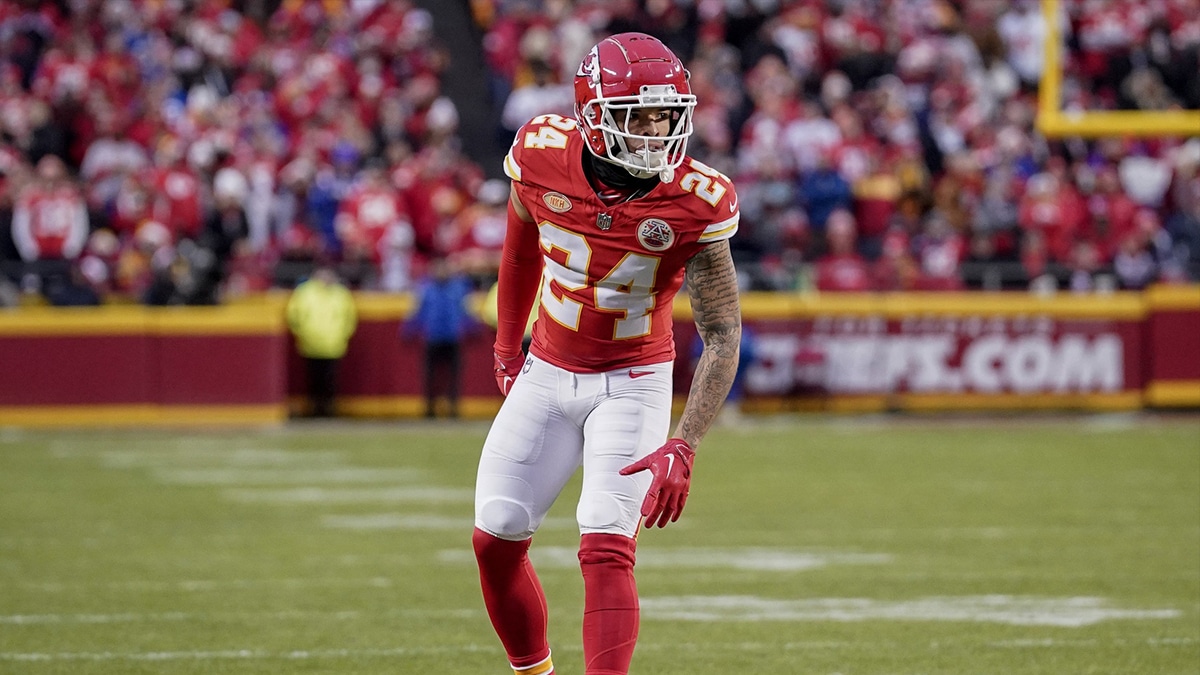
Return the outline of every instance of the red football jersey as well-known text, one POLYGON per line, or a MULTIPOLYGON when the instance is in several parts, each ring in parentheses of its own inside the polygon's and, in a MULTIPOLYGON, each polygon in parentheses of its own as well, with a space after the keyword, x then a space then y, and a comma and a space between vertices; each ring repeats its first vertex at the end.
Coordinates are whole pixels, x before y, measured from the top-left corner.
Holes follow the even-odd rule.
POLYGON ((389 188, 370 185, 360 185, 352 190, 342 201, 339 211, 339 217, 346 228, 343 232, 339 224, 339 235, 348 244, 361 246, 365 250, 370 251, 374 262, 380 262, 380 242, 392 227, 408 224, 408 217, 394 192, 389 188))
POLYGON ((154 171, 152 180, 156 193, 153 205, 154 218, 169 227, 177 237, 198 237, 203 223, 200 198, 200 184, 195 174, 187 166, 177 166, 154 171))
POLYGON ((739 215, 737 195, 729 178, 690 157, 676 170, 672 182, 659 184, 647 195, 610 207, 603 204, 589 183, 582 166, 585 143, 574 121, 553 114, 536 117, 519 130, 504 163, 505 172, 514 182, 520 201, 532 215, 539 234, 543 263, 541 298, 530 350, 538 357, 573 372, 595 372, 672 361, 675 355, 672 331, 672 300, 681 286, 686 262, 706 245, 731 238, 737 230, 739 215))
POLYGON ((69 260, 76 258, 82 250, 89 232, 89 221, 84 200, 76 188, 69 185, 50 186, 32 185, 22 192, 14 208, 12 231, 13 240, 24 260, 64 259, 69 260))

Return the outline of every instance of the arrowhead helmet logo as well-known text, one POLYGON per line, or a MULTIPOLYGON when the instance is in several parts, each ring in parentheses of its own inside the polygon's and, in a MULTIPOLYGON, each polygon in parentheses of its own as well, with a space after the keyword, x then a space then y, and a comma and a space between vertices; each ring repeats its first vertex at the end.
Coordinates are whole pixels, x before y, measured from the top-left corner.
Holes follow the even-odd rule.
POLYGON ((579 77, 588 77, 594 88, 600 84, 600 71, 597 66, 598 56, 598 47, 593 47, 589 53, 582 59, 581 63, 576 75, 579 77))

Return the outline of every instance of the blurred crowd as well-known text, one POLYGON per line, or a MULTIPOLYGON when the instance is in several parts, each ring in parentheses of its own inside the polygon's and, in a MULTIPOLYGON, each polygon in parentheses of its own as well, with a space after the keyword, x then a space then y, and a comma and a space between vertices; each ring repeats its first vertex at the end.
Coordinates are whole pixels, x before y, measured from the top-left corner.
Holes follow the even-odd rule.
MULTIPOLYGON (((1200 262, 1200 127, 1192 138, 1045 139, 1034 127, 1046 24, 1040 3, 1027 0, 693 0, 685 3, 666 0, 475 0, 475 18, 484 29, 493 96, 507 102, 501 124, 508 133, 534 110, 550 108, 567 114, 575 65, 599 33, 649 27, 687 62, 698 101, 691 154, 734 178, 741 198, 742 226, 733 243, 744 287, 759 289, 887 290, 1028 287, 1087 291, 1194 279, 1200 262)), ((1069 111, 1200 109, 1200 3, 1196 0, 1066 0, 1061 21, 1066 40, 1061 107, 1069 111)))
POLYGON ((491 180, 460 148, 457 107, 440 90, 449 55, 434 35, 431 15, 408 1, 231 3, 227 1, 82 0, 65 3, 0 3, 0 85, 4 100, 0 124, 0 259, 8 286, 0 298, 39 296, 59 305, 123 300, 153 304, 210 304, 276 286, 291 287, 318 263, 334 263, 352 287, 393 291, 409 290, 431 258, 454 255, 464 269, 486 277, 502 242, 507 185, 491 180))
MULTIPOLYGON (((458 105, 442 92, 454 41, 479 38, 435 34, 432 15, 409 0, 197 0, 73 0, 0 3, 0 305, 38 296, 58 305, 126 301, 156 304, 209 304, 274 287, 291 287, 316 264, 335 264, 353 288, 408 291, 443 258, 482 290, 494 279, 504 232, 507 185, 462 146, 458 105)), ((663 39, 687 64, 698 97, 690 154, 736 179, 743 218, 734 253, 745 290, 889 290, 1028 287, 1092 291, 1195 279, 1200 264, 1200 138, 1046 139, 1034 127, 1045 24, 1039 3, 1023 0, 469 0, 474 30, 482 36, 486 96, 497 112, 495 144, 506 148, 515 129, 536 113, 572 114, 571 80, 582 55, 605 33, 642 29, 663 39)), ((1200 0, 1065 0, 1061 20, 1066 38, 1062 108, 1079 111, 1200 109, 1200 0)))

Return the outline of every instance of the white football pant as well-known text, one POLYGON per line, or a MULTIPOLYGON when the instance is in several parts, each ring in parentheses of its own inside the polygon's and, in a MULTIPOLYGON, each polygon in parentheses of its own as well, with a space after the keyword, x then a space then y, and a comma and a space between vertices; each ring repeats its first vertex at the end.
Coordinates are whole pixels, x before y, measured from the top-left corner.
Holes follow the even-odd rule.
POLYGON ((668 437, 672 399, 672 362, 594 373, 575 374, 530 355, 490 428, 479 463, 475 499, 475 527, 504 540, 522 540, 531 537, 543 521, 552 504, 582 463, 583 481, 576 516, 581 534, 601 533, 637 535, 641 505, 652 478, 649 471, 621 477, 618 470, 658 449, 668 437))

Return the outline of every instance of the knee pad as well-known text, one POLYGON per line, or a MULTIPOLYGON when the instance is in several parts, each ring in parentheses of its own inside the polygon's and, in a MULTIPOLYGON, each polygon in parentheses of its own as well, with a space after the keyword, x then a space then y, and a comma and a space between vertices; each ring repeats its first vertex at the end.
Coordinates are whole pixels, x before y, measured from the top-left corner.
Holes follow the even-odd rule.
POLYGON ((599 493, 582 495, 576 510, 576 517, 582 532, 616 533, 627 530, 631 521, 636 529, 636 518, 631 519, 619 500, 611 494, 599 493))
POLYGON ((497 497, 489 500, 479 505, 476 515, 476 527, 499 538, 509 540, 517 540, 526 539, 532 536, 534 532, 532 515, 525 506, 513 500, 501 497, 497 497))

